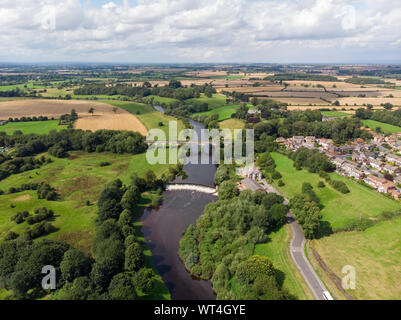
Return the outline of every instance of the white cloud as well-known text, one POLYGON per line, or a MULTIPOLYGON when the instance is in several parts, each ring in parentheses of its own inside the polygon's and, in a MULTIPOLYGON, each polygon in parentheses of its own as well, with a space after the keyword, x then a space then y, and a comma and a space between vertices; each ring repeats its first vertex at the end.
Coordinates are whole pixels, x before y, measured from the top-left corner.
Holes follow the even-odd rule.
POLYGON ((146 0, 117 2, 105 0, 99 7, 87 6, 83 0, 69 0, 61 2, 54 0, 0 0, 0 60, 16 61, 57 60, 98 60, 159 62, 166 61, 279 61, 285 59, 296 62, 314 58, 318 62, 332 57, 339 60, 376 60, 378 50, 386 51, 385 56, 400 60, 401 32, 401 3, 397 0, 367 0, 361 1, 329 0, 146 0))

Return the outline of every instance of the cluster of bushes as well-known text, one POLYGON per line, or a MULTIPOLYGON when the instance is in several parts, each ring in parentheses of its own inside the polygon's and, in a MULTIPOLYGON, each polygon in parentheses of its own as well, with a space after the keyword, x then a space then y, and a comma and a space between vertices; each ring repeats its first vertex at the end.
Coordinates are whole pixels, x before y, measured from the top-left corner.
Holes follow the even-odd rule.
POLYGON ((302 194, 307 195, 311 201, 315 202, 319 207, 321 207, 320 200, 316 194, 313 189, 313 186, 309 183, 303 183, 302 188, 302 194))
POLYGON ((274 194, 253 193, 249 191, 244 191, 238 196, 236 190, 236 185, 231 181, 224 181, 219 188, 219 200, 207 206, 203 215, 198 219, 196 226, 190 225, 180 242, 179 255, 186 267, 194 276, 204 279, 211 279, 218 299, 286 299, 290 296, 278 284, 274 268, 269 260, 263 257, 254 257, 254 248, 256 244, 267 242, 270 231, 284 224, 287 210, 282 197, 274 194), (236 283, 234 291, 232 281, 233 277, 236 283), (224 192, 220 192, 223 187, 224 192))
POLYGON ((140 87, 134 87, 120 84, 115 86, 97 85, 86 85, 74 90, 74 95, 119 95, 142 98, 152 95, 182 100, 193 98, 199 98, 201 93, 205 93, 208 97, 217 91, 212 86, 207 84, 200 86, 183 87, 180 81, 171 80, 168 86, 161 87, 157 86, 152 88, 150 84, 140 87))
POLYGON ((335 166, 331 163, 329 159, 326 155, 321 153, 315 149, 311 150, 306 148, 300 148, 295 152, 289 153, 289 158, 294 161, 294 166, 297 170, 301 170, 302 168, 306 168, 309 172, 316 173, 320 171, 331 172, 335 170, 335 166))
POLYGON ((319 205, 313 200, 311 200, 310 194, 300 194, 291 199, 289 206, 292 212, 295 216, 298 222, 302 227, 305 238, 312 239, 318 236, 321 222, 321 211, 319 205))
POLYGON ((45 199, 48 201, 55 201, 57 200, 59 196, 55 189, 50 186, 49 184, 43 182, 41 183, 30 183, 24 184, 17 188, 13 187, 10 187, 8 193, 11 194, 29 190, 35 190, 37 191, 38 199, 45 199))
POLYGON ((13 174, 15 174, 40 168, 43 165, 51 162, 51 159, 43 157, 39 158, 29 157, 16 157, 10 156, 0 155, 0 181, 4 179, 13 174))
POLYGON ((94 132, 78 130, 68 130, 52 131, 46 135, 39 135, 35 134, 25 135, 18 135, 6 136, 5 133, 0 133, 0 145, 5 142, 1 137, 6 137, 9 146, 15 146, 15 150, 12 154, 16 157, 23 157, 35 155, 47 151, 52 155, 58 157, 64 157, 68 156, 68 151, 103 152, 108 152, 121 154, 126 153, 136 154, 143 153, 147 148, 145 141, 145 137, 136 132, 121 131, 101 130, 94 132))
POLYGON ((326 182, 330 184, 333 188, 340 192, 344 194, 350 193, 350 191, 346 184, 342 181, 336 180, 331 179, 330 175, 326 172, 322 171, 319 172, 320 177, 324 178, 326 182))

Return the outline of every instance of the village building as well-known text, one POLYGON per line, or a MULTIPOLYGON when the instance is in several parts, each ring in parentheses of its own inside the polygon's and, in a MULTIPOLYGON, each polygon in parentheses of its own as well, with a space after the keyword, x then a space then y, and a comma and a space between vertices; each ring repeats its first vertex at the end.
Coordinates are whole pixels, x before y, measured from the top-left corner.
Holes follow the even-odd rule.
POLYGON ((258 181, 262 179, 263 175, 259 168, 252 166, 248 166, 246 167, 237 169, 237 175, 238 175, 244 178, 250 178, 250 179, 258 181))
POLYGON ((371 167, 377 170, 382 170, 382 169, 385 165, 385 163, 379 160, 375 159, 373 159, 369 158, 369 163, 371 167))
POLYGON ((392 175, 399 173, 399 167, 395 166, 392 166, 387 164, 383 167, 383 171, 387 172, 392 175))
POLYGON ((253 192, 265 192, 264 188, 256 182, 256 181, 249 178, 246 178, 239 182, 238 188, 240 192, 247 190, 249 190, 253 192))
POLYGON ((261 111, 256 109, 249 109, 248 112, 249 115, 260 115, 261 113, 261 111))
POLYGON ((393 165, 397 165, 400 166, 401 164, 401 157, 391 154, 387 154, 386 157, 386 161, 395 164, 393 165))
POLYGON ((276 142, 280 144, 285 144, 287 140, 285 138, 281 137, 280 137, 276 139, 276 142))

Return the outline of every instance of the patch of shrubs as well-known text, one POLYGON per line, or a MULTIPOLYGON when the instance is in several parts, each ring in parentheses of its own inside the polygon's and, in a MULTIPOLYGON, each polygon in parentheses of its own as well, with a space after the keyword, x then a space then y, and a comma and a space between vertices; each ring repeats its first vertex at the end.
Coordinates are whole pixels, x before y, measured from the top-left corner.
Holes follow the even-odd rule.
POLYGON ((30 225, 44 221, 44 220, 48 220, 54 217, 54 213, 52 209, 48 210, 47 208, 42 208, 38 209, 35 209, 34 213, 36 214, 32 216, 29 216, 26 220, 26 222, 30 225))
POLYGON ((22 212, 17 212, 12 218, 11 216, 11 221, 13 221, 17 224, 20 224, 24 222, 27 217, 29 217, 29 213, 28 211, 24 211, 22 212))
POLYGON ((109 166, 112 164, 109 162, 101 162, 100 165, 100 167, 104 167, 109 166))
POLYGON ((340 192, 344 194, 350 193, 350 191, 346 184, 344 182, 337 180, 332 180, 330 176, 327 172, 321 171, 320 170, 319 175, 320 177, 324 178, 326 182, 330 184, 333 188, 340 192))
POLYGON ((28 229, 26 233, 27 234, 29 235, 30 239, 35 239, 42 236, 53 232, 57 230, 56 229, 51 223, 44 221, 42 223, 36 224, 31 228, 28 229))
POLYGON ((49 184, 43 183, 42 183, 38 186, 37 191, 38 199, 45 199, 48 201, 56 201, 59 197, 59 196, 54 188, 52 188, 49 184))

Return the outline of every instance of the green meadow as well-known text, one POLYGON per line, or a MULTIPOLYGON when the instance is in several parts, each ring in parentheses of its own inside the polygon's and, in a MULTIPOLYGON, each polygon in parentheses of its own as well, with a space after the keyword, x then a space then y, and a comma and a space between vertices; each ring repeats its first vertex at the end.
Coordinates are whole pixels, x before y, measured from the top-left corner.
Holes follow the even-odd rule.
POLYGON ((59 121, 57 120, 49 120, 47 121, 41 121, 19 122, 10 122, 5 125, 0 126, 0 132, 5 132, 11 134, 18 130, 25 134, 32 134, 30 133, 39 134, 48 134, 51 130, 55 130, 59 131, 68 127, 64 125, 58 125, 59 121))
POLYGON ((229 106, 225 106, 213 109, 206 112, 203 112, 194 114, 194 115, 207 116, 211 116, 215 114, 216 114, 219 116, 218 121, 221 121, 226 120, 231 118, 231 115, 235 113, 239 107, 241 105, 227 105, 229 106))
POLYGON ((395 218, 390 220, 381 222, 362 232, 349 232, 337 233, 330 236, 317 240, 313 240, 312 245, 317 251, 329 268, 338 276, 342 277, 342 268, 346 265, 350 265, 356 268, 356 290, 348 290, 349 294, 359 300, 401 300, 400 282, 401 268, 401 218, 395 218))
POLYGON ((394 211, 401 208, 400 204, 368 188, 339 175, 332 173, 332 179, 340 180, 344 182, 351 192, 347 194, 343 194, 333 188, 326 183, 326 188, 317 188, 318 182, 322 180, 318 174, 311 173, 305 170, 297 171, 293 166, 293 161, 281 154, 277 153, 271 153, 277 165, 277 170, 282 174, 285 185, 279 189, 290 199, 301 192, 303 182, 308 182, 314 187, 314 191, 320 199, 323 206, 322 212, 323 220, 329 222, 333 230, 343 228, 352 223, 358 220, 362 217, 367 218, 377 216, 385 211, 394 211))
POLYGON ((300 300, 306 300, 311 298, 309 291, 306 284, 298 272, 295 271, 296 267, 292 261, 288 250, 291 232, 289 226, 284 226, 279 229, 269 234, 269 242, 262 244, 257 244, 255 247, 255 254, 267 257, 271 260, 278 274, 279 283, 292 294, 296 296, 300 300))
POLYGON ((375 131, 377 127, 380 127, 382 131, 382 132, 391 134, 401 132, 401 127, 396 126, 389 124, 384 123, 372 120, 362 120, 363 124, 371 129, 375 131))
MULTIPOLYGON (((25 210, 31 213, 37 208, 46 207, 55 211, 55 216, 51 223, 56 227, 57 231, 43 237, 65 242, 81 250, 91 253, 92 239, 95 229, 95 221, 97 214, 97 200, 102 190, 107 183, 118 178, 122 180, 124 184, 130 184, 130 176, 134 173, 142 176, 147 169, 153 170, 158 177, 169 170, 167 165, 149 165, 146 159, 146 154, 134 155, 121 155, 105 153, 97 153, 89 154, 81 152, 71 152, 70 157, 65 159, 58 159, 45 154, 46 157, 51 157, 54 162, 45 165, 38 169, 10 176, 0 182, 0 189, 5 192, 0 198, 0 239, 2 239, 8 231, 13 231, 19 234, 23 233, 28 227, 26 222, 18 225, 9 219, 16 213, 25 210), (49 201, 38 199, 36 191, 25 191, 8 195, 9 187, 17 187, 30 182, 35 183, 46 182, 56 189, 60 196, 60 201, 49 201), (101 162, 109 162, 111 166, 101 167, 101 162)), ((170 299, 170 293, 158 274, 154 288, 150 294, 145 294, 138 292, 139 299, 170 299)), ((143 244, 146 266, 154 269, 157 275, 150 251, 141 232, 141 224, 139 220, 135 224, 137 239, 143 244)), ((150 206, 153 194, 145 193, 137 207, 137 219, 141 216, 144 208, 150 206)), ((10 293, 0 289, 0 300, 8 297, 10 293)))
POLYGON ((208 103, 210 109, 215 109, 226 105, 226 98, 224 95, 216 94, 212 94, 214 95, 210 98, 206 97, 205 94, 201 94, 200 98, 194 98, 186 100, 184 101, 187 103, 208 103))

